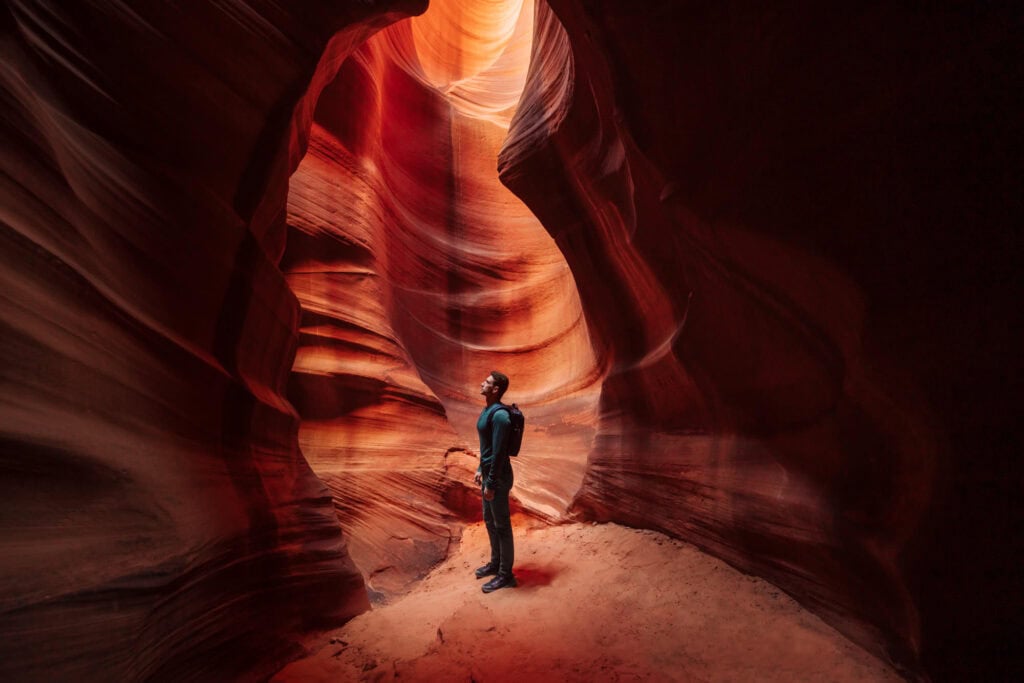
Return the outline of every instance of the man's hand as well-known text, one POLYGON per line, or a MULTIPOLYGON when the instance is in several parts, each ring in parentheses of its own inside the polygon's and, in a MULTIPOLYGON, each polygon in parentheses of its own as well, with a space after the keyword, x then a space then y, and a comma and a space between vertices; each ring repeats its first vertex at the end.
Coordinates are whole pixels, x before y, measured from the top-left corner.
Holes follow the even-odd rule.
POLYGON ((482 482, 482 476, 480 472, 479 471, 475 473, 474 478, 474 483, 479 486, 482 482))
POLYGON ((486 487, 483 490, 483 498, 488 501, 494 500, 495 495, 494 490, 486 487))

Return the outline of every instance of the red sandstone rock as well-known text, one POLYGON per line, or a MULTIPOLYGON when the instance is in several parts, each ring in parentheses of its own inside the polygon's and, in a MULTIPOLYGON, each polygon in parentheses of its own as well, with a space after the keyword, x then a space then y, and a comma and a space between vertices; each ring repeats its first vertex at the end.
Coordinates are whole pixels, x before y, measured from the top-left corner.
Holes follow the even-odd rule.
POLYGON ((494 162, 525 77, 532 36, 532 8, 510 3, 479 15, 480 25, 452 24, 458 3, 438 3, 427 15, 383 31, 348 61, 319 101, 308 156, 290 181, 288 246, 282 266, 302 305, 305 319, 290 395, 303 420, 299 443, 314 469, 332 488, 343 527, 352 534, 353 555, 373 590, 386 596, 401 592, 446 554, 450 537, 459 533, 460 521, 453 513, 478 518, 479 499, 469 489, 476 464, 460 454, 476 449, 475 418, 480 409, 479 381, 497 367, 514 378, 508 400, 520 403, 531 417, 525 457, 517 463, 516 499, 535 512, 555 519, 564 513, 579 484, 593 432, 598 370, 572 278, 561 254, 535 218, 499 183, 494 162))
POLYGON ((6 680, 226 680, 244 671, 264 676, 293 652, 294 642, 306 628, 340 622, 368 606, 360 576, 349 560, 327 491, 298 451, 296 414, 283 395, 295 347, 299 307, 278 267, 264 214, 283 214, 293 110, 312 81, 330 81, 343 57, 377 28, 416 9, 416 3, 306 3, 301 17, 259 1, 169 6, 162 2, 37 4, 12 2, 0 10, 3 39, 3 230, 2 374, 4 459, 0 576, 0 676, 6 680), (326 50, 337 62, 320 61, 326 50))
POLYGON ((956 678, 1002 670, 998 647, 1016 618, 1013 498, 1019 478, 1003 463, 1014 441, 1017 395, 1006 380, 1020 376, 1019 237, 1019 91, 1014 12, 989 4, 964 13, 899 8, 750 10, 725 3, 539 2, 536 39, 520 107, 511 113, 527 59, 529 13, 513 3, 434 2, 442 13, 389 29, 355 51, 375 30, 425 3, 307 3, 300 18, 275 3, 257 0, 170 10, 161 3, 8 4, 3 11, 3 340, 4 525, 0 541, 0 669, 8 678, 103 679, 218 677, 271 671, 303 627, 345 619, 368 604, 333 515, 336 507, 363 568, 382 592, 397 592, 434 559, 476 503, 468 488, 478 380, 494 366, 507 370, 532 429, 516 473, 521 506, 551 519, 566 512, 665 530, 773 581, 873 651, 956 678), (495 182, 492 162, 501 148, 501 177, 530 210, 495 182))
MULTIPOLYGON (((621 3, 551 0, 554 15, 540 11, 541 32, 523 99, 501 157, 502 178, 537 214, 555 238, 575 275, 584 309, 610 370, 602 388, 599 430, 575 509, 580 516, 666 530, 779 584, 855 639, 910 666, 930 638, 934 661, 950 661, 941 644, 950 632, 969 632, 937 616, 958 581, 931 580, 942 542, 931 536, 938 518, 953 525, 958 548, 976 548, 971 532, 948 511, 951 476, 977 482, 969 424, 985 431, 984 411, 954 409, 943 399, 943 381, 976 386, 972 399, 988 392, 966 367, 986 315, 961 306, 974 293, 1005 302, 1007 294, 976 269, 976 257, 1007 273, 996 230, 970 249, 970 265, 952 256, 976 227, 965 206, 1003 222, 981 196, 1003 206, 1009 197, 1000 189, 978 195, 957 160, 1000 187, 1006 169, 962 135, 973 129, 994 146, 1011 117, 980 103, 965 104, 964 91, 1004 103, 1007 40, 998 11, 974 16, 977 41, 965 43, 959 17, 891 9, 846 13, 817 6, 779 13, 708 3, 654 3, 641 13, 621 3), (940 290, 957 302, 957 320, 944 325, 940 290), (951 445, 966 454, 949 460, 951 445)), ((997 466, 997 450, 983 454, 980 470, 997 466)), ((958 614, 972 614, 969 598, 957 596, 958 614)), ((999 573, 1003 562, 988 553, 984 566, 999 573)), ((1006 347, 993 338, 985 352, 1001 356, 1006 347)), ((972 574, 957 560, 951 575, 972 574)))
MULTIPOLYGON (((444 409, 420 379, 390 325, 385 305, 388 286, 382 279, 375 255, 381 233, 365 217, 378 215, 353 198, 365 187, 356 171, 343 165, 347 152, 318 128, 305 161, 290 181, 291 233, 282 267, 303 309, 299 346, 288 395, 301 416, 300 447, 314 470, 330 489, 354 559, 374 593, 385 596, 404 591, 412 581, 446 556, 451 537, 459 532, 458 522, 443 505, 447 451, 459 442, 445 419, 444 409)), ((463 481, 470 484, 472 470, 464 466, 463 481)))

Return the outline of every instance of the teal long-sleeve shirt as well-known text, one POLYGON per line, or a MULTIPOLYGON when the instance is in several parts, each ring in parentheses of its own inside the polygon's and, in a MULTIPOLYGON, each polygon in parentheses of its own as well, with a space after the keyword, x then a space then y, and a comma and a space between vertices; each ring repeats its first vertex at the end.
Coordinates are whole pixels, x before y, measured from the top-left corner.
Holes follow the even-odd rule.
POLYGON ((484 485, 488 489, 511 489, 513 476, 507 448, 511 425, 508 411, 503 409, 499 402, 483 409, 478 419, 477 426, 480 442, 480 471, 484 485))

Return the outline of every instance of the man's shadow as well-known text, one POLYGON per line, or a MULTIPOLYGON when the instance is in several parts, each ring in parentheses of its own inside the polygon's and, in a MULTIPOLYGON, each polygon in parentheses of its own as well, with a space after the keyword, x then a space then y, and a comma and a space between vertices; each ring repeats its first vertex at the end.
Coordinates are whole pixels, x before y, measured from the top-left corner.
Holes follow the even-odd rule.
POLYGON ((516 565, 513 571, 518 587, 527 589, 550 585, 555 577, 560 573, 560 567, 553 565, 542 566, 534 564, 516 565))

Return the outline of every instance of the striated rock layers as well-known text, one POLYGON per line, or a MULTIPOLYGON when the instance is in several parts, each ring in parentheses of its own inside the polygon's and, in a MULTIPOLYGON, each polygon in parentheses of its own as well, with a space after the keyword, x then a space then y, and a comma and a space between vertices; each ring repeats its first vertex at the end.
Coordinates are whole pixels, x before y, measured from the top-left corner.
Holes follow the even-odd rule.
POLYGON ((752 10, 735 3, 652 2, 639 11, 623 3, 550 0, 551 13, 541 10, 531 73, 501 156, 501 179, 530 205, 554 237, 572 269, 607 375, 603 380, 598 433, 573 511, 581 517, 655 528, 685 539, 781 586, 859 642, 913 668, 920 655, 935 676, 954 678, 1008 665, 995 644, 1010 636, 1013 608, 995 602, 982 618, 970 583, 1008 589, 1014 542, 990 547, 978 538, 1013 538, 1007 504, 1011 486, 1001 476, 1011 397, 1000 372, 1020 373, 1011 330, 1020 323, 1008 208, 1021 204, 1004 146, 1021 142, 1011 105, 1015 61, 1005 11, 991 7, 968 16, 903 9, 832 10, 810 2, 784 10, 752 10))
POLYGON ((3 163, 0 336, 3 445, 0 514, 0 674, 4 680, 230 680, 239 674, 267 675, 293 654, 299 631, 340 622, 368 606, 362 580, 347 554, 328 492, 298 451, 298 416, 283 396, 295 350, 300 308, 276 264, 283 246, 286 181, 302 156, 313 104, 347 54, 385 24, 424 8, 420 2, 309 2, 292 14, 273 1, 168 4, 160 2, 5 3, 0 12, 3 163))
POLYGON ((354 0, 303 3, 301 11, 263 0, 208 3, 12 2, 1 9, 3 112, 2 464, 0 519, 0 673, 13 680, 205 680, 267 674, 289 655, 299 630, 345 619, 369 606, 360 569, 375 596, 400 592, 442 554, 479 502, 470 492, 478 382, 494 367, 514 377, 509 399, 529 407, 529 450, 516 467, 518 504, 541 517, 612 521, 664 531, 773 581, 858 642, 903 664, 953 679, 999 672, 1018 609, 1012 500, 1019 483, 1004 466, 1014 435, 1019 339, 1019 62, 1011 48, 1019 16, 995 3, 960 13, 914 8, 834 9, 809 2, 770 11, 730 3, 435 0, 430 14, 394 25, 426 2, 354 0))
POLYGON ((355 559, 374 593, 384 598, 402 591, 447 554, 450 538, 460 533, 461 519, 479 517, 479 495, 470 491, 477 440, 474 423, 481 407, 479 384, 492 368, 513 378, 506 400, 529 406, 528 454, 516 463, 515 499, 534 513, 553 519, 563 514, 580 486, 596 423, 599 371, 571 272, 552 239, 529 210, 500 183, 495 162, 525 80, 533 36, 533 3, 516 0, 496 3, 435 2, 426 14, 380 32, 349 59, 318 101, 308 154, 290 183, 287 248, 281 265, 303 308, 300 342, 289 396, 302 417, 300 445, 314 470, 330 486, 355 559))

